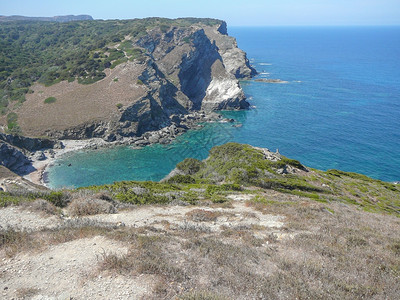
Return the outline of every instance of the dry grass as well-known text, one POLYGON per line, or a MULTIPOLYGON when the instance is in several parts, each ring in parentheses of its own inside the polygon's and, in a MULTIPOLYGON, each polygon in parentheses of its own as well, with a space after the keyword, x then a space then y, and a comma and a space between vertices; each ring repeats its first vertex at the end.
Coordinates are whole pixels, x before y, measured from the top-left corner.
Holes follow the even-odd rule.
POLYGON ((104 79, 93 84, 87 85, 78 84, 77 81, 70 83, 65 81, 46 87, 39 84, 35 84, 30 88, 35 92, 26 96, 27 100, 23 104, 17 111, 19 124, 25 135, 32 136, 41 136, 45 135, 50 131, 61 131, 86 124, 99 123, 105 120, 116 122, 120 117, 120 113, 116 107, 118 103, 128 106, 142 97, 145 93, 145 88, 135 85, 136 79, 143 71, 144 65, 136 65, 132 63, 118 65, 115 69, 106 71, 108 76, 104 79), (47 97, 56 97, 58 100, 50 105, 43 102, 47 97), (118 82, 112 82, 115 77, 119 78, 118 82))
POLYGON ((83 216, 101 214, 106 214, 115 213, 116 209, 114 205, 106 200, 87 198, 76 198, 69 204, 68 209, 69 213, 73 216, 83 216))
POLYGON ((225 297, 215 293, 213 293, 206 291, 194 291, 186 293, 183 295, 178 297, 177 299, 182 300, 225 300, 229 299, 225 297))
POLYGON ((3 250, 6 256, 11 257, 17 253, 24 250, 35 248, 37 247, 37 244, 33 238, 25 231, 18 231, 12 228, 4 228, 0 227, 0 250, 3 250))
POLYGON ((1 165, 0 166, 0 179, 13 177, 17 177, 17 175, 5 167, 1 165))
POLYGON ((27 209, 34 212, 38 212, 44 215, 53 215, 57 214, 58 210, 56 206, 53 204, 45 200, 41 199, 36 199, 35 201, 31 202, 27 202, 23 204, 25 207, 27 209))
MULTIPOLYGON (((396 217, 368 213, 356 208, 340 204, 327 204, 314 202, 294 196, 280 200, 257 202, 247 204, 267 213, 285 214, 287 223, 283 231, 289 234, 293 233, 292 238, 279 239, 265 231, 265 238, 254 238, 254 232, 262 232, 266 229, 249 226, 224 228, 221 234, 203 230, 180 228, 167 232, 144 231, 130 236, 132 248, 126 257, 118 258, 111 256, 101 265, 103 269, 124 271, 134 276, 141 274, 151 274, 160 278, 157 287, 153 292, 154 299, 164 298, 191 299, 397 299, 400 289, 398 283, 400 276, 399 238, 400 222, 396 217)), ((194 210, 187 215, 203 218, 204 211, 194 210)))
POLYGON ((119 256, 113 253, 104 253, 99 257, 98 272, 118 273, 137 278, 142 274, 152 275, 156 282, 155 287, 148 299, 398 299, 400 274, 400 220, 393 216, 369 213, 356 207, 335 203, 320 203, 292 195, 282 195, 272 192, 248 202, 247 206, 266 213, 285 216, 285 229, 270 229, 259 226, 225 226, 220 233, 208 230, 205 222, 218 218, 206 209, 194 209, 186 215, 193 223, 183 222, 181 226, 165 226, 163 230, 148 226, 139 228, 117 227, 80 218, 74 219, 53 230, 42 231, 30 234, 6 229, 0 231, 0 249, 10 249, 16 251, 39 249, 45 245, 61 243, 80 238, 98 235, 103 235, 129 245, 128 254, 119 256), (276 232, 289 234, 292 238, 276 238, 276 232))
POLYGON ((117 226, 86 219, 73 219, 65 222, 56 228, 52 229, 46 229, 34 232, 26 231, 20 231, 13 228, 4 228, 0 227, 0 253, 3 252, 8 257, 13 257, 19 253, 24 252, 34 252, 41 251, 51 245, 56 245, 78 239, 100 235, 106 235, 117 226))
POLYGON ((215 222, 217 219, 221 214, 221 213, 214 211, 207 210, 201 209, 195 209, 185 214, 188 219, 195 222, 215 222))

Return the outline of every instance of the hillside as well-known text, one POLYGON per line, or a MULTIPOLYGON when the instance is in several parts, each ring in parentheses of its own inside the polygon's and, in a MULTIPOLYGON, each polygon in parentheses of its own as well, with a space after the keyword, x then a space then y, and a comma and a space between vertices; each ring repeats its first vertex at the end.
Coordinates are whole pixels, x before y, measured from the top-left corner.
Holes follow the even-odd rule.
POLYGON ((0 23, 0 106, 1 114, 0 123, 4 132, 34 137, 43 136, 60 139, 80 139, 100 137, 108 141, 139 136, 146 132, 172 126, 179 127, 182 116, 199 111, 207 112, 220 109, 237 109, 249 107, 238 80, 255 75, 255 70, 251 68, 244 52, 237 48, 235 39, 227 35, 226 22, 212 19, 175 19, 149 18, 147 19, 67 22, 17 21, 0 23))
POLYGON ((186 159, 162 182, 117 182, 113 184, 61 191, 43 191, 31 186, 23 188, 17 176, 1 183, 6 192, 0 192, 0 272, 2 279, 0 287, 5 298, 34 298, 47 297, 85 299, 117 298, 122 299, 369 299, 397 299, 399 292, 400 250, 400 186, 372 179, 360 174, 331 170, 325 172, 309 168, 278 153, 246 145, 229 143, 212 149, 207 160, 186 159))

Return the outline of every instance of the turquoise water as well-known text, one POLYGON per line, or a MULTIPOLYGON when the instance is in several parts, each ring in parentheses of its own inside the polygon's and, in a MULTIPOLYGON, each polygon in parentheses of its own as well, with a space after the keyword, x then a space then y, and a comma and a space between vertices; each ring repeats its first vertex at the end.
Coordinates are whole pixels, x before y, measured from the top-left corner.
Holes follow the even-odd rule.
POLYGON ((134 150, 127 147, 75 153, 65 157, 49 170, 50 187, 73 186, 77 187, 123 180, 160 180, 180 161, 186 157, 205 158, 212 146, 233 141, 279 150, 282 154, 299 160, 306 165, 324 170, 332 168, 362 173, 378 179, 389 181, 400 180, 400 27, 346 27, 309 28, 277 27, 273 28, 230 28, 229 33, 237 38, 239 47, 246 51, 261 78, 278 78, 290 82, 286 84, 272 84, 250 81, 242 81, 242 87, 254 108, 248 111, 225 112, 225 116, 234 118, 243 127, 234 127, 230 124, 206 124, 204 128, 186 133, 171 145, 155 145, 138 150, 134 150))

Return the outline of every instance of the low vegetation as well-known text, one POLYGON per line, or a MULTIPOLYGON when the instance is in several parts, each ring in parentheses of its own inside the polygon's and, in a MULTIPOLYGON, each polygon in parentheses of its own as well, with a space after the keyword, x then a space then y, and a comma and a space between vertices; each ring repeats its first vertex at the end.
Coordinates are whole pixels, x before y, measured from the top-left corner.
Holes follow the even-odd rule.
POLYGON ((165 204, 180 201, 190 204, 207 201, 221 203, 228 201, 226 196, 233 193, 247 193, 250 187, 255 192, 265 190, 273 190, 277 192, 303 197, 322 203, 342 203, 355 205, 367 211, 391 214, 400 216, 400 186, 393 184, 373 179, 363 175, 335 170, 329 170, 325 172, 317 170, 308 170, 298 162, 284 157, 277 161, 271 161, 265 158, 261 150, 250 146, 233 143, 229 143, 224 145, 215 147, 210 151, 210 155, 206 161, 200 161, 192 158, 186 159, 176 166, 183 174, 172 177, 166 183, 125 181, 99 186, 94 186, 67 191, 58 191, 35 193, 0 193, 0 206, 5 206, 23 201, 31 201, 39 198, 47 200, 59 207, 65 207, 74 196, 83 192, 93 193, 106 192, 110 194, 113 199, 123 203, 139 205, 152 204, 165 204), (292 173, 282 173, 289 165, 297 169, 292 173))
POLYGON ((18 115, 14 112, 10 112, 7 116, 7 133, 12 134, 18 135, 21 134, 21 130, 19 125, 18 122, 18 115))
POLYGON ((44 102, 46 104, 50 104, 56 102, 57 99, 54 97, 49 97, 45 99, 44 102))
POLYGON ((108 274, 124 276, 125 280, 150 276, 155 284, 147 298, 152 299, 336 299, 396 299, 400 291, 398 283, 400 276, 400 241, 398 234, 400 227, 400 187, 355 173, 330 170, 325 172, 306 168, 298 162, 282 157, 277 161, 266 160, 264 151, 249 146, 231 143, 211 149, 208 160, 187 159, 176 166, 182 174, 163 183, 126 181, 71 190, 35 193, 31 192, 11 193, 0 192, 0 206, 24 205, 35 211, 42 211, 49 215, 62 212, 75 218, 54 229, 44 229, 33 233, 0 227, 0 250, 12 256, 22 251, 37 249, 80 238, 100 235, 123 243, 129 247, 128 253, 122 254, 104 252, 99 258, 93 276, 108 274), (86 217, 97 214, 115 213, 128 208, 135 214, 137 205, 156 205, 174 205, 174 212, 186 208, 175 224, 169 219, 136 227, 115 225, 86 217), (268 215, 281 216, 283 228, 267 227, 261 221, 244 225, 235 225, 235 220, 257 220, 268 215))

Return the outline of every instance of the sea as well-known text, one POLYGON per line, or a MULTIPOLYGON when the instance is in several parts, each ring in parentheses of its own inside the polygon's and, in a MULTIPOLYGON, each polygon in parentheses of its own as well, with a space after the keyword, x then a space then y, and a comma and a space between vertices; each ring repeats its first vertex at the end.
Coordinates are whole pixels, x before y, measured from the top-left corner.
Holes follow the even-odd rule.
POLYGON ((259 73, 256 78, 277 79, 288 82, 275 84, 251 80, 240 82, 252 109, 244 111, 223 111, 224 117, 234 119, 235 123, 209 123, 181 135, 170 145, 153 145, 140 149, 133 149, 125 146, 108 149, 72 152, 56 161, 47 171, 48 186, 54 189, 104 184, 124 180, 160 180, 170 172, 177 163, 188 157, 205 159, 213 146, 233 141, 267 148, 299 161, 310 167, 324 170, 335 169, 365 174, 373 178, 391 182, 400 180, 400 27, 230 27, 229 35, 236 37, 239 47, 246 52, 251 63, 259 73))

